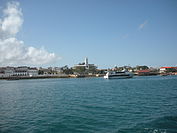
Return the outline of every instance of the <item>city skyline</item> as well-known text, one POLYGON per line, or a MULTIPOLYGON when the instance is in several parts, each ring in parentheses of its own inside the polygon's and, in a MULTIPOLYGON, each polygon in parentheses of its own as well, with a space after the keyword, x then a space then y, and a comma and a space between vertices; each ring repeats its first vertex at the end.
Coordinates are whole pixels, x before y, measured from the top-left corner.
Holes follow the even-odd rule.
POLYGON ((167 66, 176 66, 175 58, 177 58, 177 37, 177 18, 176 14, 177 8, 177 2, 174 0, 169 1, 167 0, 155 1, 151 0, 147 1, 130 1, 114 0, 108 1, 104 0, 90 1, 87 0, 83 1, 79 0, 75 1, 58 1, 56 0, 52 1, 46 0, 45 2, 41 0, 35 1, 33 0, 29 1, 15 0, 17 1, 5 0, 0 0, 0 63, 4 66, 18 66, 22 65, 37 66, 62 66, 67 65, 72 66, 82 61, 85 57, 89 57, 89 62, 95 64, 100 68, 110 68, 108 67, 131 65, 129 66, 144 65, 156 67, 167 66))

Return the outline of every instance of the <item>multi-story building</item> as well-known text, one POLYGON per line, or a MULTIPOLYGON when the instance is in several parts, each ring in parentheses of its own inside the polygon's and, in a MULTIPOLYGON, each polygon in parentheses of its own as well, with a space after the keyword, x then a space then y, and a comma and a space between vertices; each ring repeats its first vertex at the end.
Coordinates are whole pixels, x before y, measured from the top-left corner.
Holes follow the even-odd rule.
POLYGON ((31 77, 38 76, 38 69, 36 68, 29 68, 27 71, 28 75, 31 77))
POLYGON ((15 68, 13 75, 14 76, 28 76, 28 67, 26 66, 23 66, 15 68))
POLYGON ((37 76, 38 75, 38 71, 37 68, 31 68, 26 66, 22 66, 20 67, 6 67, 0 68, 0 77, 6 77, 21 76, 28 76, 32 77, 33 76, 37 76))
POLYGON ((4 71, 4 77, 9 77, 14 75, 14 71, 16 71, 14 69, 16 68, 12 67, 6 67, 4 71))

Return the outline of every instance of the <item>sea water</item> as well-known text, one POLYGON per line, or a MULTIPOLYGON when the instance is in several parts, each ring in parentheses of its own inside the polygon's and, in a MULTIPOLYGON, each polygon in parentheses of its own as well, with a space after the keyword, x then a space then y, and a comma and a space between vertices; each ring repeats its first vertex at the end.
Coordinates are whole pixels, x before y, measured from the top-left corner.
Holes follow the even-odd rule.
POLYGON ((45 79, 23 80, 15 80, 11 81, 1 80, 0 83, 0 132, 3 133, 135 133, 177 133, 177 76, 150 76, 148 77, 134 77, 131 79, 118 79, 108 80, 101 78, 87 78, 65 79, 45 79))

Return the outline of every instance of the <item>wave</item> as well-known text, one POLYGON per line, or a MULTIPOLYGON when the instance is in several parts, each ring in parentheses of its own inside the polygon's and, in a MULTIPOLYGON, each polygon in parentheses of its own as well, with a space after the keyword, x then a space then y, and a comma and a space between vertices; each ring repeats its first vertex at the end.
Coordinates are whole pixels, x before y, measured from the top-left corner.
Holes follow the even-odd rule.
POLYGON ((116 132, 119 133, 177 133, 177 116, 166 116, 159 118, 153 121, 146 123, 140 123, 133 127, 134 128, 121 129, 116 132))

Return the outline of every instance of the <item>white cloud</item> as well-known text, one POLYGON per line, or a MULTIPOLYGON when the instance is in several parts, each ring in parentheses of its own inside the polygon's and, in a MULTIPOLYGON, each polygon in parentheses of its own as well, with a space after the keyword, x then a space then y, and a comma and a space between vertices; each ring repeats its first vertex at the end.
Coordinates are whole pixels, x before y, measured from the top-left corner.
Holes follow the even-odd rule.
POLYGON ((15 35, 19 32, 21 25, 22 27, 23 22, 22 15, 23 15, 20 8, 19 7, 19 3, 17 2, 10 2, 12 3, 7 3, 7 8, 3 10, 4 16, 4 18, 2 19, 0 19, 1 20, 0 23, 0 39, 5 39, 11 37, 15 37, 15 35))
POLYGON ((139 26, 139 30, 141 30, 147 25, 148 21, 146 20, 145 19, 144 23, 140 24, 139 26))
POLYGON ((19 7, 19 3, 17 2, 8 2, 7 5, 6 9, 3 10, 3 17, 4 18, 0 19, 0 64, 1 66, 10 65, 39 65, 48 64, 56 61, 58 58, 54 53, 50 53, 48 52, 43 48, 38 49, 33 47, 27 47, 24 43, 24 42, 19 40, 15 37, 16 35, 19 31, 23 23, 23 16, 21 8, 19 7))

